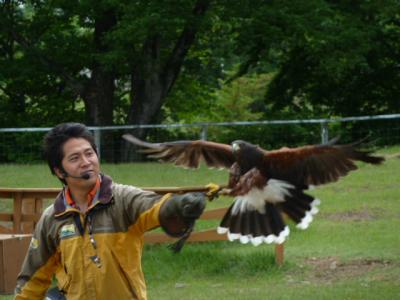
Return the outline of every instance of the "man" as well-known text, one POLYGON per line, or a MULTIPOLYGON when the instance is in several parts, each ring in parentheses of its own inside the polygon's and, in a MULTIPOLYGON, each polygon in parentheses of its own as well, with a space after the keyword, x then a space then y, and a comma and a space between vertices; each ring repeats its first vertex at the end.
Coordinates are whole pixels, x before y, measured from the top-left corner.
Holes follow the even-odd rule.
POLYGON ((182 195, 168 195, 162 196, 133 187, 114 183, 111 178, 100 173, 100 167, 96 147, 92 135, 84 125, 77 123, 63 123, 54 128, 44 137, 44 153, 52 173, 63 182, 64 187, 53 204, 44 211, 36 227, 28 252, 17 280, 16 299, 42 299, 50 285, 53 275, 57 277, 58 288, 67 299, 146 299, 146 288, 141 266, 141 260, 144 232, 159 226, 170 235, 178 237, 184 235, 193 223, 201 214, 205 206, 205 196, 201 193, 190 193, 182 195))

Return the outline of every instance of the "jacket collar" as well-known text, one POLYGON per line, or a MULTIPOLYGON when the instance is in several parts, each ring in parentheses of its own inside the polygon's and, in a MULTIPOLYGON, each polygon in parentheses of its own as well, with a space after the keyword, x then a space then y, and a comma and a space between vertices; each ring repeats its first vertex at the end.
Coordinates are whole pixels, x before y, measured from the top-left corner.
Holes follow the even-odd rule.
MULTIPOLYGON (((111 177, 101 174, 101 181, 98 195, 97 202, 104 205, 111 203, 112 197, 112 181, 111 177)), ((63 215, 70 212, 80 212, 76 209, 68 206, 65 197, 65 187, 58 195, 54 203, 54 209, 56 217, 63 215)))

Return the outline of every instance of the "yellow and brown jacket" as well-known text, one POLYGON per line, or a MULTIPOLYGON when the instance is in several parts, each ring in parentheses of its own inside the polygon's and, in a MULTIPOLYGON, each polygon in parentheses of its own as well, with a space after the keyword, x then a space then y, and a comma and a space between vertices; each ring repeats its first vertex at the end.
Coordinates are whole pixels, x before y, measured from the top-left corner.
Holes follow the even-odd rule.
POLYGON ((42 215, 37 225, 26 257, 21 272, 18 277, 15 299, 42 299, 55 274, 60 289, 66 294, 67 299, 146 299, 146 288, 141 265, 141 260, 144 232, 160 225, 159 213, 162 203, 169 198, 169 195, 162 196, 130 186, 113 183, 110 177, 102 175, 100 187, 92 204, 85 214, 68 205, 64 192, 60 193, 53 205, 47 208, 42 215))

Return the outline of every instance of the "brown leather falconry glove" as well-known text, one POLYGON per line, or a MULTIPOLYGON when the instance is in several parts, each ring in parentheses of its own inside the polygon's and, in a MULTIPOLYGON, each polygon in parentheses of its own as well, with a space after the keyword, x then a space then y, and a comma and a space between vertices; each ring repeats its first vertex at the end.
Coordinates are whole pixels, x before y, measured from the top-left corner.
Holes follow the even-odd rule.
POLYGON ((206 197, 205 193, 196 192, 192 193, 188 193, 180 195, 174 195, 161 206, 159 217, 161 226, 166 233, 174 237, 182 237, 173 247, 173 252, 179 252, 185 241, 189 236, 193 228, 196 219, 200 217, 206 206, 206 197))

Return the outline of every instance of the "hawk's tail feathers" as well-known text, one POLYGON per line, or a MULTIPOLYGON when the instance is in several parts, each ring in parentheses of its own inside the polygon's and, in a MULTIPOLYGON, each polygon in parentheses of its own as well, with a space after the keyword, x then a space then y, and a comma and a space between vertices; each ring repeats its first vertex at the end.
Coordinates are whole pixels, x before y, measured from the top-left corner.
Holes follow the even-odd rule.
POLYGON ((291 190, 289 195, 285 197, 285 201, 280 204, 282 211, 291 219, 297 224, 296 227, 303 230, 307 229, 313 219, 313 216, 317 214, 319 211, 318 207, 320 203, 320 200, 304 193, 302 190, 291 190))
POLYGON ((228 240, 232 241, 239 240, 241 243, 246 244, 250 242, 256 247, 262 243, 272 244, 270 243, 282 244, 290 233, 289 228, 283 221, 280 211, 273 205, 269 203, 265 205, 265 213, 261 213, 255 209, 239 210, 235 210, 235 215, 232 211, 233 203, 226 213, 217 230, 218 234, 227 234, 228 240))

